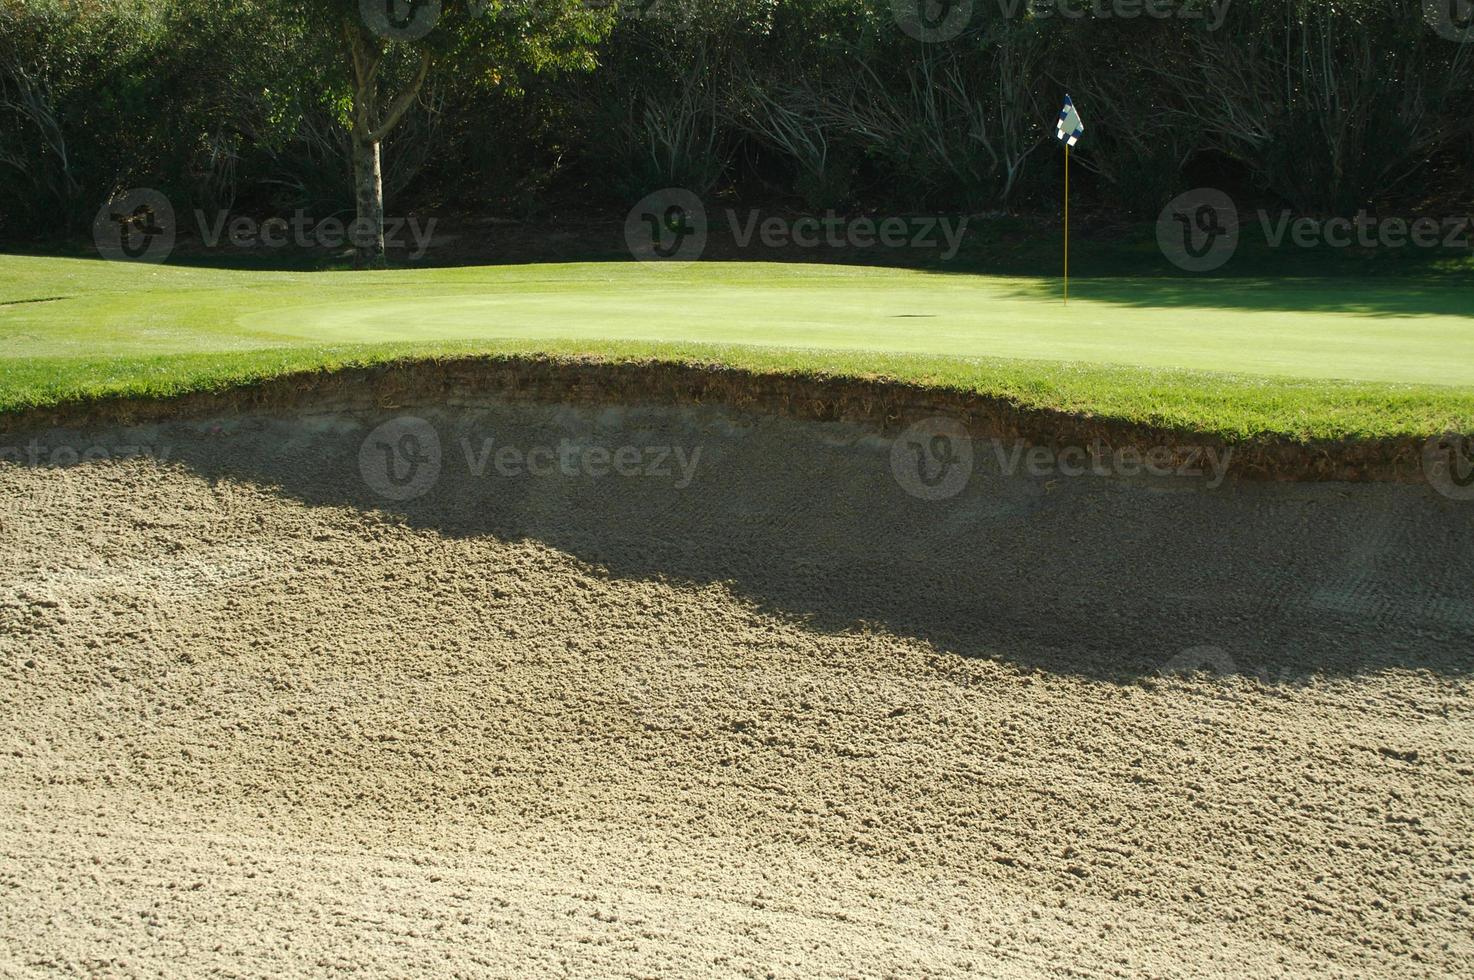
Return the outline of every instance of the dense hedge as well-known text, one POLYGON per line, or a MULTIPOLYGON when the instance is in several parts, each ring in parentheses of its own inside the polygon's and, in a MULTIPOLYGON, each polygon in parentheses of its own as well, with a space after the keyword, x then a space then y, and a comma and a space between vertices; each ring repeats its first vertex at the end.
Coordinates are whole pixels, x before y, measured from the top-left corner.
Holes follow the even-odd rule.
MULTIPOLYGON (((489 80, 442 70, 385 150, 390 209, 397 197, 533 213, 553 203, 615 209, 655 188, 673 185, 818 208, 876 207, 984 210, 1051 206, 1059 164, 1051 124, 1064 90, 1073 93, 1090 130, 1079 151, 1082 203, 1144 215, 1187 186, 1208 182, 1240 184, 1306 213, 1342 213, 1414 199, 1436 168, 1461 167, 1467 186, 1474 48, 1437 31, 1423 0, 1194 0, 1163 0, 1172 18, 1128 17, 1144 0, 919 0, 945 19, 932 40, 903 11, 918 0, 627 0, 590 73, 547 74, 512 65, 489 80), (1092 5, 1111 15, 1060 16, 1092 5)), ((344 129, 347 107, 335 40, 304 29, 287 0, 0 0, 0 237, 78 233, 113 190, 138 185, 161 187, 189 206, 342 211, 353 206, 344 129)))

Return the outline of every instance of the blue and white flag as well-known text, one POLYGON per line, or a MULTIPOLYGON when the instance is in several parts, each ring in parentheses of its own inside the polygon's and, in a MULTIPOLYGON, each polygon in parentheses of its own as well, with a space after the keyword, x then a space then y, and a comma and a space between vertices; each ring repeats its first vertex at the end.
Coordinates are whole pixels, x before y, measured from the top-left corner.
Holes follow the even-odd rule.
POLYGON ((1075 146, 1084 131, 1084 125, 1070 97, 1066 94, 1063 108, 1060 113, 1057 125, 1057 139, 1067 141, 1068 146, 1075 146))

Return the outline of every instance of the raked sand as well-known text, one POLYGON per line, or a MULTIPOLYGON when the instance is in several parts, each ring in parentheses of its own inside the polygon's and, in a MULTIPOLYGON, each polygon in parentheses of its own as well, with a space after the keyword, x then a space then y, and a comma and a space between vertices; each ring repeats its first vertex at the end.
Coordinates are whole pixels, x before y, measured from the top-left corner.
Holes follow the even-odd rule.
POLYGON ((1424 487, 1004 476, 992 447, 980 442, 965 489, 936 501, 894 475, 891 441, 847 426, 781 421, 710 409, 576 409, 493 403, 364 409, 340 406, 113 431, 0 435, 54 464, 56 448, 99 449, 74 466, 0 465, 0 974, 586 976, 1277 975, 1424 976, 1467 974, 1474 945, 1474 511, 1424 487), (386 481, 384 448, 418 453, 423 470, 386 481), (569 446, 576 470, 527 473, 569 446))

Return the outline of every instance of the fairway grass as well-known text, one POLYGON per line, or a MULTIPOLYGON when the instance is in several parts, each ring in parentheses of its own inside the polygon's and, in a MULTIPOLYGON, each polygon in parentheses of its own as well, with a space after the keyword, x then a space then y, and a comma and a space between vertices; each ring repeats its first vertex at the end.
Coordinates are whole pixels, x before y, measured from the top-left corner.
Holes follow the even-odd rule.
POLYGON ((1303 441, 1419 436, 1474 427, 1474 294, 1454 282, 1434 280, 1109 279, 1078 282, 1066 309, 1048 280, 862 267, 751 263, 702 263, 676 267, 603 262, 374 272, 278 272, 119 264, 85 260, 4 256, 0 258, 0 414, 106 397, 153 397, 221 389, 297 372, 371 365, 407 359, 494 356, 594 357, 619 362, 657 360, 813 375, 895 379, 1005 399, 1022 406, 1211 434, 1233 440, 1277 435, 1303 441))

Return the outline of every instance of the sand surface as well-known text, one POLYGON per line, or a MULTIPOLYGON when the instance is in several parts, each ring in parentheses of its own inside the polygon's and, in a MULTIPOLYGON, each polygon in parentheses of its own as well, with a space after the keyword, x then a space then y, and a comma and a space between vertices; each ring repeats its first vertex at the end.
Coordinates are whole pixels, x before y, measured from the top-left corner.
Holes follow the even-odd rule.
POLYGON ((895 474, 891 441, 848 427, 757 418, 714 409, 581 409, 470 403, 179 423, 137 429, 0 436, 36 461, 0 463, 0 975, 423 974, 514 977, 1052 975, 1124 976, 1467 976, 1474 947, 1474 511, 1422 487, 1003 476, 992 448, 980 444, 965 488, 940 500, 895 474), (496 452, 541 463, 570 445, 576 473, 498 473, 496 452), (579 470, 588 450, 626 451, 626 475, 579 470), (390 474, 386 449, 420 461, 390 474))

